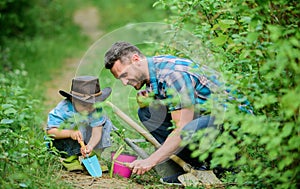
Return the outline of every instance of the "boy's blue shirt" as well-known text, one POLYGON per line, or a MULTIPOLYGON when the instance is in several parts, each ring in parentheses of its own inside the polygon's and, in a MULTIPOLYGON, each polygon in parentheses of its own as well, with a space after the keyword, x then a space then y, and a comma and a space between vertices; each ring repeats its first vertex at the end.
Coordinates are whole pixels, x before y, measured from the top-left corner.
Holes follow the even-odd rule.
MULTIPOLYGON (((58 128, 64 123, 69 121, 71 127, 67 128, 61 128, 64 129, 74 129, 77 125, 83 136, 86 143, 90 140, 92 133, 92 128, 94 127, 103 126, 102 134, 100 142, 95 146, 95 149, 106 148, 111 146, 110 132, 116 129, 108 117, 104 116, 94 115, 95 111, 87 116, 87 118, 79 120, 76 120, 76 116, 80 114, 75 110, 75 109, 71 101, 67 99, 63 100, 49 113, 48 118, 47 126, 46 130, 53 128, 58 128)), ((101 113, 102 109, 97 109, 95 113, 101 113)))
MULTIPOLYGON (((62 101, 51 111, 50 112, 48 116, 47 126, 47 130, 51 129, 52 128, 57 128, 63 123, 67 121, 69 121, 73 119, 73 123, 71 121, 71 127, 68 129, 73 129, 76 124, 74 122, 76 122, 76 115, 80 115, 79 114, 75 109, 71 101, 66 99, 62 101)), ((95 127, 104 125, 107 120, 107 117, 105 116, 96 117, 92 115, 94 113, 92 113, 88 115, 86 120, 78 120, 78 124, 85 126, 95 127)), ((100 109, 96 110, 96 111, 100 112, 101 110, 100 109)))

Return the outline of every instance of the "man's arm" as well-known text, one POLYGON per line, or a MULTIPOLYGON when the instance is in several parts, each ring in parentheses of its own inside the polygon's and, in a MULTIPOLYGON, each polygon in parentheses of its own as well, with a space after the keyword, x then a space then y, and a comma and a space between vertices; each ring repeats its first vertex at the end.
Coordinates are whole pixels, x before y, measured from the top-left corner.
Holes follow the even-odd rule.
POLYGON ((144 160, 137 160, 130 164, 130 167, 133 168, 133 173, 139 174, 143 174, 158 164, 167 159, 178 149, 181 141, 181 139, 180 135, 183 128, 186 124, 193 120, 194 111, 193 108, 188 109, 188 108, 178 110, 174 111, 171 113, 172 119, 175 123, 176 127, 170 134, 165 141, 162 146, 146 159, 144 160))

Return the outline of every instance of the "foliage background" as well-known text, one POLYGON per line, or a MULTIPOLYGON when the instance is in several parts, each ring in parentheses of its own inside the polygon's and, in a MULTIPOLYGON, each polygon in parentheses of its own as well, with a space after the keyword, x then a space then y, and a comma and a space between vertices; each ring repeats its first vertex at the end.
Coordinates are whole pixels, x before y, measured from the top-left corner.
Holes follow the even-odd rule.
POLYGON ((217 57, 217 64, 225 77, 232 85, 246 96, 253 106, 255 115, 245 114, 236 110, 236 104, 229 105, 224 124, 224 132, 215 142, 209 153, 201 153, 197 142, 190 146, 201 160, 212 155, 211 166, 235 167, 236 173, 223 175, 223 181, 238 184, 227 187, 238 188, 299 188, 299 147, 300 143, 299 120, 300 67, 299 63, 300 51, 300 33, 299 29, 300 7, 298 1, 288 0, 267 1, 255 0, 244 1, 240 0, 225 1, 211 0, 168 0, 148 1, 144 6, 138 1, 116 1, 120 8, 115 8, 116 4, 105 1, 88 1, 14 0, 5 0, 0 2, 0 80, 1 84, 0 130, 1 135, 0 146, 0 172, 1 176, 0 185, 4 188, 67 188, 68 184, 61 182, 54 172, 60 168, 57 159, 46 152, 41 126, 44 121, 42 96, 43 83, 51 78, 51 73, 60 67, 63 59, 81 54, 89 43, 86 37, 81 35, 78 27, 73 24, 71 17, 75 9, 86 4, 92 4, 102 9, 105 19, 101 26, 103 30, 110 31, 129 22, 133 22, 165 20, 174 26, 174 30, 185 29, 194 33, 217 57), (123 15, 123 22, 118 15, 123 15), (50 183, 56 182, 55 186, 50 183))
MULTIPOLYGON (((237 111, 235 103, 229 107, 225 117, 224 132, 217 140, 209 151, 212 156, 211 166, 234 167, 239 171, 234 175, 227 175, 227 181, 238 182, 238 187, 251 188, 299 188, 299 146, 300 142, 299 129, 299 122, 300 102, 299 98, 300 86, 300 65, 299 61, 300 53, 300 33, 299 29, 300 21, 299 3, 290 0, 268 1, 257 1, 253 0, 247 1, 236 0, 230 1, 204 0, 177 1, 171 0, 159 0, 156 4, 162 6, 165 10, 176 13, 174 17, 169 18, 169 22, 173 24, 176 29, 188 29, 200 38, 213 52, 216 56, 221 70, 225 77, 232 85, 233 89, 237 89, 245 95, 254 107, 254 116, 237 111)), ((210 153, 201 153, 200 144, 191 145, 195 155, 204 160, 210 153)))

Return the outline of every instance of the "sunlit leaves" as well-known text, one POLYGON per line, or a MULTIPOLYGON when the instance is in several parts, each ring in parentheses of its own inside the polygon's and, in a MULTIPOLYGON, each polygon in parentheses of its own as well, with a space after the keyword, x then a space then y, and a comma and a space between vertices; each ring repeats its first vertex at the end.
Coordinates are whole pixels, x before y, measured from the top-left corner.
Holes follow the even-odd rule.
POLYGON ((40 111, 40 101, 32 98, 31 92, 26 89, 26 78, 23 78, 23 75, 19 75, 14 72, 8 72, 4 74, 0 74, 0 80, 1 84, 0 93, 1 97, 0 114, 0 133, 1 137, 0 142, 0 148, 1 152, 0 159, 0 174, 1 178, 0 185, 5 188, 15 188, 26 187, 28 188, 41 187, 39 182, 44 179, 38 181, 32 178, 32 177, 36 178, 41 176, 41 174, 45 174, 56 166, 51 167, 45 166, 45 163, 50 163, 53 159, 47 151, 46 146, 43 141, 38 135, 43 132, 41 126, 41 120, 40 120, 37 112, 40 111), (6 85, 2 85, 4 81, 6 85))
MULTIPOLYGON (((238 89, 250 100, 254 110, 254 115, 246 115, 236 110, 235 104, 227 106, 227 110, 224 122, 224 131, 210 148, 213 158, 211 162, 213 166, 220 165, 237 167, 240 171, 233 180, 245 187, 245 183, 250 188, 256 187, 261 188, 296 188, 296 183, 300 178, 298 162, 300 161, 299 151, 300 141, 299 132, 300 116, 300 66, 299 62, 300 52, 300 37, 299 26, 300 4, 295 1, 248 1, 238 0, 230 1, 202 0, 191 12, 198 16, 183 21, 177 18, 174 22, 178 24, 194 24, 194 32, 214 53, 222 61, 221 69, 224 75, 234 89, 238 89), (235 159, 234 155, 240 157, 235 159)), ((194 156, 198 155, 202 161, 208 155, 199 152, 196 144, 191 146, 194 151, 194 156)), ((176 0, 164 1, 166 8, 170 2, 178 11, 182 7, 176 6, 176 0)))

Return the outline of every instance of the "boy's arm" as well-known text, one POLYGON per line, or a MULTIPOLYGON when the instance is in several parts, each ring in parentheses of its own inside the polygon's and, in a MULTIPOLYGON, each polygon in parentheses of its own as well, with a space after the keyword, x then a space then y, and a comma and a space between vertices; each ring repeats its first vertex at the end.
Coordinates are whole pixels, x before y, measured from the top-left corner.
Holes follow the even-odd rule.
POLYGON ((58 139, 72 138, 74 140, 81 141, 83 140, 81 132, 78 130, 71 130, 63 129, 54 128, 47 130, 47 134, 52 135, 53 138, 58 139))
POLYGON ((85 157, 87 155, 85 154, 90 154, 94 148, 99 142, 100 141, 102 136, 102 132, 103 126, 97 126, 92 128, 92 134, 90 139, 87 145, 86 144, 86 149, 82 149, 81 152, 85 157))

